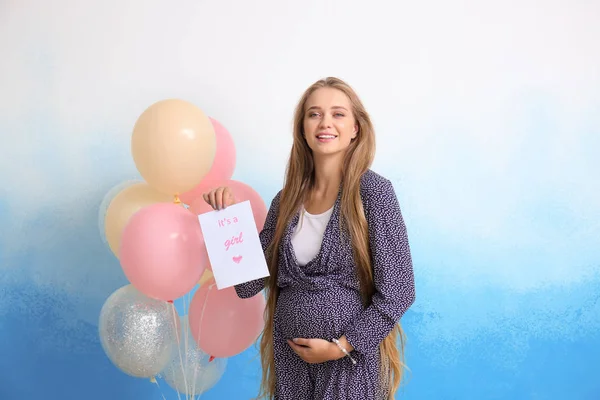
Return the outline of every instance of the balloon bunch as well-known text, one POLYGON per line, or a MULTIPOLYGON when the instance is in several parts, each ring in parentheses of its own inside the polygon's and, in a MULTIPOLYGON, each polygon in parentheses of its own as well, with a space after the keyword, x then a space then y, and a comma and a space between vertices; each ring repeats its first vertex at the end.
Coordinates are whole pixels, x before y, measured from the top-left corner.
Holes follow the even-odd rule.
POLYGON ((266 204, 249 185, 231 179, 236 163, 236 150, 231 135, 220 123, 189 102, 170 98, 153 104, 140 115, 133 128, 131 143, 132 157, 143 181, 127 181, 116 186, 107 193, 100 208, 99 224, 102 236, 115 256, 130 284, 120 288, 108 297, 100 312, 99 331, 102 346, 108 357, 117 368, 134 377, 149 378, 154 382, 162 376, 170 387, 189 396, 199 395, 216 384, 225 370, 227 358, 243 352, 256 341, 264 326, 263 314, 265 306, 264 296, 259 294, 249 299, 240 299, 233 288, 218 290, 215 285, 198 215, 213 210, 202 198, 203 193, 220 186, 230 186, 239 201, 250 201, 257 229, 262 230, 267 212, 266 204), (190 294, 197 287, 189 302, 188 315, 179 316, 172 301, 190 294))

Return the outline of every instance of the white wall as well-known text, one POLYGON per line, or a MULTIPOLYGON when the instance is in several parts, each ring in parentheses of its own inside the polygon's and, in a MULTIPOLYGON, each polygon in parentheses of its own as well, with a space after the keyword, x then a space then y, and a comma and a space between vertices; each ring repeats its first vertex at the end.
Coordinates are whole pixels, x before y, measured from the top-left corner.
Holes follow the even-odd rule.
MULTIPOLYGON (((239 148, 235 178, 254 186, 268 203, 280 187, 291 140, 292 111, 303 90, 319 77, 339 76, 355 87, 374 119, 379 147, 374 169, 394 181, 410 228, 418 278, 418 300, 412 311, 437 317, 420 321, 412 330, 432 358, 460 360, 463 341, 503 335, 507 319, 516 327, 520 344, 537 338, 570 338, 591 336, 600 326, 598 308, 585 309, 599 283, 597 239, 600 232, 599 130, 600 70, 598 2, 472 1, 455 2, 273 1, 53 1, 13 0, 0 3, 0 219, 5 227, 0 230, 2 284, 30 283, 77 299, 72 317, 96 325, 101 302, 123 281, 117 264, 98 266, 84 254, 62 257, 58 251, 93 245, 87 253, 97 256, 104 250, 93 225, 99 202, 110 187, 137 174, 129 153, 130 130, 140 113, 155 101, 172 96, 190 100, 227 126, 239 148), (30 263, 17 258, 27 254, 40 256, 30 263), (561 317, 574 322, 564 326, 561 317)), ((16 302, 28 309, 27 297, 0 301, 1 316, 16 302)), ((519 350, 506 361, 516 367, 528 350, 519 350)))

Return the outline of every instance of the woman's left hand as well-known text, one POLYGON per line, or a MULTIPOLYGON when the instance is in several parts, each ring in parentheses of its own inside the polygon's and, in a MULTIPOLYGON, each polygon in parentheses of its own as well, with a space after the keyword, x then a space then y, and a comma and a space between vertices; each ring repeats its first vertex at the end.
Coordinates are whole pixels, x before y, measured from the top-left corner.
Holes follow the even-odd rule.
POLYGON ((288 340, 288 343, 295 353, 306 362, 312 364, 316 364, 338 359, 343 357, 344 355, 337 346, 336 344, 323 339, 314 339, 296 338, 298 339, 288 340))

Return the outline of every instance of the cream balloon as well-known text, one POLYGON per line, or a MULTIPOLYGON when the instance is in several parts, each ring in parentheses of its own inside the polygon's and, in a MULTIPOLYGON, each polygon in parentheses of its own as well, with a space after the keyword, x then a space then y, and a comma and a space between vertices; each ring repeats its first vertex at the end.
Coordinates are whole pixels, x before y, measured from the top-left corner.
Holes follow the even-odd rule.
POLYGON ((103 243, 107 244, 106 233, 106 229, 105 225, 106 215, 109 206, 117 194, 118 194, 126 188, 135 184, 141 183, 142 181, 138 179, 132 180, 123 181, 116 185, 111 188, 105 195, 101 202, 99 207, 98 220, 98 226, 100 235, 103 243))
POLYGON ((125 188, 116 195, 108 207, 105 218, 105 236, 112 252, 113 252, 118 259, 122 233, 131 216, 144 207, 158 203, 167 203, 173 202, 175 197, 159 192, 144 181, 125 188))
POLYGON ((142 113, 134 126, 131 143, 131 149, 134 162, 138 170, 146 182, 159 191, 171 195, 184 193, 198 185, 211 168, 216 154, 216 136, 214 128, 208 116, 200 109, 187 101, 176 99, 167 99, 153 104, 142 113))

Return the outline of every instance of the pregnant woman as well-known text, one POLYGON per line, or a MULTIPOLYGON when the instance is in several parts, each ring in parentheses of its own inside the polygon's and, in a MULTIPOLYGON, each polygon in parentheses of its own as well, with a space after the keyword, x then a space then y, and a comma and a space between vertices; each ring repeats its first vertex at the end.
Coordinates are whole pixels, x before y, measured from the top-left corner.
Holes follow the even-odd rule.
MULTIPOLYGON (((237 285, 235 289, 240 298, 250 298, 266 288, 267 304, 265 328, 260 345, 263 370, 261 397, 279 400, 381 400, 392 399, 401 381, 403 369, 403 333, 398 321, 415 300, 413 268, 406 229, 391 181, 370 170, 375 148, 374 131, 368 114, 353 89, 337 78, 326 78, 311 85, 302 96, 295 113, 292 148, 284 186, 273 199, 260 237, 270 271, 270 277, 237 285)), ((204 194, 204 199, 217 210, 235 203, 235 195, 229 188, 221 187, 204 194)))

